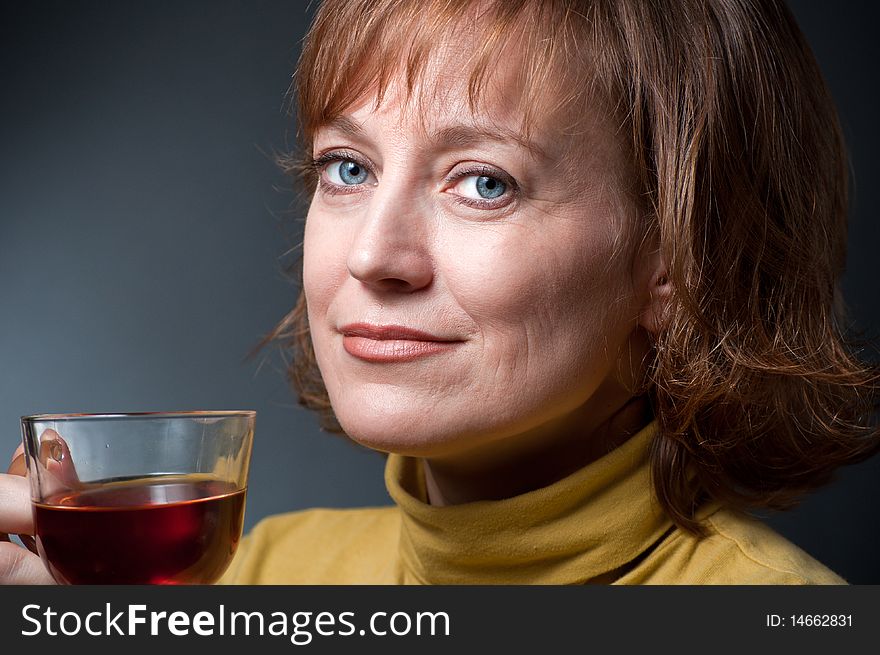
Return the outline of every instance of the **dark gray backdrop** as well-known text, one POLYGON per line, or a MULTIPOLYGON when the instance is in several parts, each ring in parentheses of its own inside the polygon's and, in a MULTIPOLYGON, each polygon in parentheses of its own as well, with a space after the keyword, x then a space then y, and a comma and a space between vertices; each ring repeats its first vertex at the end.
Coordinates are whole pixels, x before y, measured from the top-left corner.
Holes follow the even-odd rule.
MULTIPOLYGON (((306 507, 388 504, 381 456, 319 431, 313 417, 297 405, 283 378, 283 360, 273 350, 246 362, 245 355, 293 304, 297 292, 281 271, 294 255, 285 236, 296 228, 287 182, 272 163, 271 152, 284 149, 293 122, 283 113, 283 99, 308 20, 308 3, 281 0, 227 1, 50 2, 4 1, 0 21, 0 367, 0 451, 11 452, 19 441, 18 417, 29 413, 83 411, 140 411, 182 409, 257 409, 258 417, 245 527, 270 514, 306 507)), ((858 325, 876 333, 879 325, 875 264, 880 235, 875 218, 878 138, 875 130, 877 43, 870 3, 791 3, 829 80, 847 133, 856 181, 845 292, 858 325)), ((880 459, 845 470, 839 480, 791 512, 769 519, 777 529, 852 582, 879 584, 880 459)))

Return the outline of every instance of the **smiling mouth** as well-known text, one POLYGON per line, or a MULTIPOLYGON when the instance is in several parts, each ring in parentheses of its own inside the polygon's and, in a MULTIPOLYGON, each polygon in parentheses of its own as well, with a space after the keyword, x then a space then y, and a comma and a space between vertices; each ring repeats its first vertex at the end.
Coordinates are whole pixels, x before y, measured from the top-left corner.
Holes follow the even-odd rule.
POLYGON ((380 326, 360 323, 342 327, 343 346, 347 353, 364 361, 380 363, 411 361, 423 357, 450 352, 464 341, 447 339, 422 331, 395 325, 380 326))

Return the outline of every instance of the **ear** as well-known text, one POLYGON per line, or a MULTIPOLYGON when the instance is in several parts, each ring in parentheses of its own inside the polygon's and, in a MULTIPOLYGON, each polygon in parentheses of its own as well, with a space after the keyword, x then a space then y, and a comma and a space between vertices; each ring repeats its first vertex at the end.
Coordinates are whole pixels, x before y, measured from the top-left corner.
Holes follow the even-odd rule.
POLYGON ((670 281, 665 260, 658 246, 643 255, 643 262, 646 266, 641 279, 645 285, 642 289, 644 301, 639 316, 639 325, 643 327, 652 335, 656 335, 664 328, 666 310, 669 304, 672 293, 672 285, 670 281))

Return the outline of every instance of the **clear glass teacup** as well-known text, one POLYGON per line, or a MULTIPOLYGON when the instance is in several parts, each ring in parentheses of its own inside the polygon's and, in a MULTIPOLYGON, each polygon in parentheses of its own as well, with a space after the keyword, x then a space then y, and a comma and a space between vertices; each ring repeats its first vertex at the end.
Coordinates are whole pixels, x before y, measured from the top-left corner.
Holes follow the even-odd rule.
POLYGON ((231 561, 242 533, 248 470, 254 433, 255 411, 196 411, 165 413, 89 414, 52 414, 28 416, 21 419, 23 441, 30 484, 37 551, 55 580, 63 584, 209 584, 219 579, 231 561))

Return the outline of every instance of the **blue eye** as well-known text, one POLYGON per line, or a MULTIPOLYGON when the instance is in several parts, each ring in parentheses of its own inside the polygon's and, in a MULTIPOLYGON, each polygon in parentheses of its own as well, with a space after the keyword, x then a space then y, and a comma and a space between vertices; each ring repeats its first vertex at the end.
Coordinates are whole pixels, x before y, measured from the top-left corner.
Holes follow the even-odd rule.
POLYGON ((356 162, 349 160, 343 160, 336 166, 332 166, 328 168, 328 173, 330 173, 331 181, 348 185, 354 185, 363 184, 367 179, 369 174, 366 168, 356 162), (338 176, 339 182, 332 178, 338 176), (336 176, 332 174, 336 172, 336 176))
POLYGON ((502 196, 508 191, 508 185, 495 177, 487 175, 465 175, 459 179, 454 188, 456 192, 466 198, 478 201, 489 200, 493 200, 502 196))
POLYGON ((322 188, 329 193, 341 192, 345 193, 359 191, 363 187, 377 184, 377 180, 368 161, 348 152, 330 152, 316 158, 312 161, 312 165, 319 174, 321 180, 322 188))
POLYGON ((500 181, 494 178, 486 176, 479 176, 476 181, 476 192, 483 198, 490 199, 502 196, 506 189, 506 185, 500 181))

